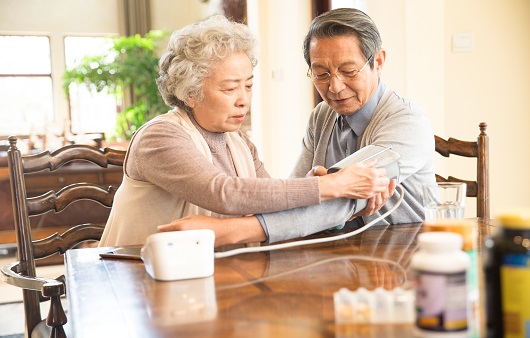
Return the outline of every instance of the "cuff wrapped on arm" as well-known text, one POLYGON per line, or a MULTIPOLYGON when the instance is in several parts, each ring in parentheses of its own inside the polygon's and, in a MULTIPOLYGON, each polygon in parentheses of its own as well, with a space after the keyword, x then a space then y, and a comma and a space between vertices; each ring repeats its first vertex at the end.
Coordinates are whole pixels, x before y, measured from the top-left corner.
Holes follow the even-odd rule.
POLYGON ((327 200, 318 205, 299 208, 278 212, 262 214, 258 219, 264 229, 267 236, 268 243, 271 243, 289 239, 302 237, 340 225, 348 220, 353 214, 355 207, 356 200, 341 198, 342 199, 327 200))

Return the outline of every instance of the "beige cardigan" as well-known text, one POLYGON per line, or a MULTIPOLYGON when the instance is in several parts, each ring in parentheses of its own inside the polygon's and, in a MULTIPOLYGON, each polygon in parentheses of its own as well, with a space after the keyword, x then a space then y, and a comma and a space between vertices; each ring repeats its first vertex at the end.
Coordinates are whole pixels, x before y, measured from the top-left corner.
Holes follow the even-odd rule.
MULTIPOLYGON (((210 217, 211 213, 208 209, 201 208, 183 199, 170 196, 168 192, 149 182, 136 180, 124 175, 122 183, 116 194, 112 210, 99 246, 144 244, 147 236, 156 232, 156 227, 191 214, 206 215, 210 217)), ((228 147, 232 156, 233 162, 239 177, 256 177, 252 156, 248 147, 243 139, 236 132, 225 133, 228 147)), ((154 121, 164 121, 181 126, 190 136, 198 150, 207 158, 209 162, 213 163, 211 151, 206 141, 192 123, 186 113, 175 111, 156 117, 154 121)), ((129 159, 127 154, 125 162, 129 159)))

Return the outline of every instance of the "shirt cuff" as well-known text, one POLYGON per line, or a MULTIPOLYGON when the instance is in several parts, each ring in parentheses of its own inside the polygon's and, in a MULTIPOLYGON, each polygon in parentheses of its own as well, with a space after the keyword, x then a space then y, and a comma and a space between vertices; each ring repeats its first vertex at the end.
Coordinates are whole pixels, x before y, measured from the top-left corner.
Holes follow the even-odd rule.
POLYGON ((264 243, 265 244, 269 242, 269 235, 265 220, 264 219, 262 215, 263 214, 255 214, 254 216, 257 218, 264 231, 266 236, 266 240, 260 243, 264 243))

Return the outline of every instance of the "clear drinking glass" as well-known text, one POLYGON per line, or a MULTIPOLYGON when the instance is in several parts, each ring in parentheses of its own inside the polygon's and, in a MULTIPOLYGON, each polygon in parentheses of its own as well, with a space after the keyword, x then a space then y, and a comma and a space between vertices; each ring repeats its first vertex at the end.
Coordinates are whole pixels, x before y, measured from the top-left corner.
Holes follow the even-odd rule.
POLYGON ((465 183, 449 182, 439 182, 432 184, 427 184, 423 185, 423 202, 425 213, 425 222, 431 222, 442 219, 463 219, 464 217, 466 190, 467 187, 465 183))

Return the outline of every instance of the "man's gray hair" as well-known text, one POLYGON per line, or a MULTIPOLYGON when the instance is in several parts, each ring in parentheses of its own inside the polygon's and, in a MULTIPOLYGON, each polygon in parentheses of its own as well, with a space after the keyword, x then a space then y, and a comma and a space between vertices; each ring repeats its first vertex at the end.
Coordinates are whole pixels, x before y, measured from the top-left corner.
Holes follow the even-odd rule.
MULTIPOLYGON (((309 67, 311 65, 309 51, 309 46, 312 38, 331 38, 339 36, 355 35, 359 40, 361 50, 366 59, 376 54, 381 49, 382 41, 378 30, 372 19, 366 14, 358 9, 350 8, 338 8, 322 14, 316 17, 312 22, 305 38, 303 47, 304 57, 309 67)), ((374 60, 370 60, 370 68, 373 68, 374 60)))

